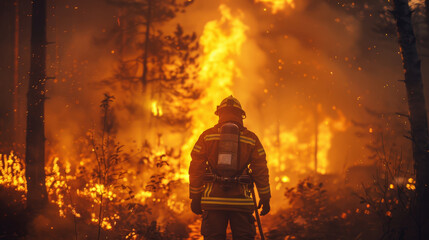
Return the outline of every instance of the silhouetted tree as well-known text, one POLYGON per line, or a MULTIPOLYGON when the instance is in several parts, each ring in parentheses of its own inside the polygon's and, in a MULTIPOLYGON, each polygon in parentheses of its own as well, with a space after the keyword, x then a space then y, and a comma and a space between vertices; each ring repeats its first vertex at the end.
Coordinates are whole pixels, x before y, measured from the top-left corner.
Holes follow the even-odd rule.
POLYGON ((1 74, 0 91, 0 141, 1 147, 8 147, 12 145, 11 143, 14 139, 13 134, 14 134, 13 127, 14 118, 13 105, 14 96, 12 94, 14 78, 15 71, 14 58, 15 31, 14 27, 15 17, 15 7, 13 1, 2 1, 0 4, 0 31, 2 32, 2 36, 0 39, 1 48, 2 53, 0 59, 0 70, 1 74))
POLYGON ((411 18, 412 14, 407 0, 394 0, 394 11, 392 12, 396 20, 399 40, 402 56, 405 75, 405 82, 408 99, 409 113, 409 118, 411 129, 411 136, 413 148, 413 153, 416 175, 417 211, 419 226, 420 230, 419 239, 429 239, 429 229, 428 227, 429 221, 429 164, 428 127, 426 105, 424 96, 420 61, 416 46, 416 39, 413 31, 413 27, 411 18))
POLYGON ((185 7, 189 5, 194 1, 190 0, 180 1, 182 2, 167 0, 146 0, 140 1, 112 0, 108 0, 108 2, 119 7, 123 13, 121 21, 123 29, 118 29, 121 37, 127 39, 126 42, 130 42, 135 46, 131 46, 133 50, 142 53, 135 59, 135 63, 142 64, 142 75, 139 77, 144 89, 148 81, 152 80, 151 68, 150 63, 159 56, 158 52, 163 45, 162 33, 159 28, 160 25, 174 18, 177 12, 183 12, 185 7), (144 33, 144 37, 141 38, 142 33, 144 33), (140 32, 142 28, 145 32, 140 32))
MULTIPOLYGON (((197 59, 199 55, 198 39, 195 33, 187 34, 178 23, 174 32, 169 34, 164 33, 162 29, 163 25, 174 18, 178 12, 183 12, 193 1, 172 1, 168 0, 154 1, 150 0, 140 1, 108 0, 109 3, 113 4, 119 8, 118 24, 104 39, 109 40, 113 39, 115 47, 118 51, 118 63, 113 77, 105 80, 104 83, 111 86, 119 85, 121 89, 127 92, 135 91, 140 84, 148 100, 157 99, 158 104, 162 106, 162 102, 184 102, 179 106, 163 105, 163 116, 155 116, 160 120, 173 124, 184 125, 189 119, 186 115, 189 105, 187 101, 198 98, 199 92, 192 83, 198 69, 197 59), (145 91, 148 84, 150 91, 145 91)), ((135 103, 129 101, 127 109, 132 109, 135 103)))
POLYGON ((47 202, 47 193, 45 183, 45 144, 44 121, 44 113, 45 91, 46 75, 45 71, 46 59, 46 0, 34 0, 32 3, 32 17, 31 40, 31 63, 29 81, 29 89, 27 95, 27 112, 26 149, 26 163, 27 195, 27 209, 31 212, 38 210, 44 206, 47 202))

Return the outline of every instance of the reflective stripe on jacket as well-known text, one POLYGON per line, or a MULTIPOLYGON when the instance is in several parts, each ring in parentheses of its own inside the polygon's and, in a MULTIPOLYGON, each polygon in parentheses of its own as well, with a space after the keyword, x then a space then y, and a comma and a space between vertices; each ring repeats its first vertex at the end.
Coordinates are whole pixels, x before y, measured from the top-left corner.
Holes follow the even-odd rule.
MULTIPOLYGON (((190 198, 201 198, 202 210, 224 210, 247 211, 251 212, 254 209, 249 187, 238 183, 233 183, 225 187, 218 182, 204 184, 203 179, 205 173, 209 171, 209 166, 216 167, 218 156, 218 146, 220 138, 220 126, 219 124, 205 131, 201 134, 191 153, 192 160, 190 166, 189 172, 190 178, 190 198)), ((239 169, 246 169, 246 164, 249 164, 250 173, 256 185, 259 195, 262 200, 267 200, 271 197, 268 176, 268 170, 265 152, 257 136, 252 132, 242 127, 240 132, 239 161, 239 169)))

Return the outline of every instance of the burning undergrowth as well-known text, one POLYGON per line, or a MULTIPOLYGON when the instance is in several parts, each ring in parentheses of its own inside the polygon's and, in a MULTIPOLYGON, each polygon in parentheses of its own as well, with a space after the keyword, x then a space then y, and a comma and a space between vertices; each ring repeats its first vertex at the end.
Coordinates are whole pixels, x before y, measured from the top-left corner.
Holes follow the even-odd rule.
MULTIPOLYGON (((404 109, 404 101, 396 81, 402 73, 393 71, 400 60, 392 42, 371 43, 366 35, 375 35, 364 27, 358 14, 351 14, 329 1, 259 1, 214 1, 181 5, 176 9, 167 4, 151 28, 151 35, 145 40, 145 12, 148 7, 138 0, 138 11, 126 1, 108 1, 103 14, 107 23, 96 20, 90 26, 79 22, 83 34, 57 33, 59 54, 51 52, 52 59, 62 59, 62 70, 54 72, 57 77, 48 87, 53 101, 47 101, 47 120, 48 158, 46 162, 46 180, 51 208, 33 224, 34 238, 55 232, 51 227, 68 232, 67 238, 94 239, 99 237, 134 239, 170 239, 191 237, 198 240, 198 220, 189 211, 188 182, 189 153, 201 132, 216 123, 215 108, 221 99, 232 94, 240 99, 248 116, 244 124, 259 135, 267 153, 273 199, 273 216, 265 218, 271 239, 315 239, 335 233, 342 227, 344 239, 356 238, 361 233, 352 227, 379 216, 386 225, 389 220, 406 212, 395 213, 396 206, 401 204, 394 190, 407 193, 404 202, 410 202, 414 176, 406 171, 377 175, 376 162, 390 162, 378 155, 383 149, 377 134, 382 133, 392 140, 402 136, 408 126, 396 112, 404 109), (359 184, 362 179, 372 181, 375 175, 382 184, 370 191, 359 184), (100 98, 105 91, 115 96, 106 95, 98 112, 100 98), (383 61, 386 65, 374 68, 374 63, 383 61), (146 41, 153 46, 145 51, 146 41), (171 24, 176 17, 179 24, 171 24)), ((26 185, 23 158, 11 153, 2 156, 0 184, 18 210, 25 201, 26 185)), ((80 4, 89 9, 97 9, 89 0, 80 4)), ((408 148, 410 144, 398 139, 398 145, 408 148)), ((81 9, 67 5, 67 11, 81 9)), ((59 29, 66 24, 58 20, 59 29)), ((387 233, 394 232, 389 224, 387 233)))
MULTIPOLYGON (((53 237, 59 235, 58 228, 68 232, 68 238, 84 239, 109 238, 134 239, 162 239, 183 238, 188 235, 187 224, 188 216, 182 214, 186 203, 183 190, 186 186, 185 182, 179 178, 171 163, 177 161, 178 156, 174 156, 173 152, 167 149, 155 148, 147 143, 140 149, 126 153, 121 150, 123 146, 118 142, 110 127, 111 113, 109 109, 113 97, 107 94, 101 105, 103 112, 102 124, 103 128, 89 132, 87 137, 81 139, 75 142, 84 146, 79 159, 67 159, 61 160, 59 156, 51 155, 46 165, 46 184, 51 205, 48 210, 36 218, 34 225, 30 224, 30 236, 37 239, 46 234, 53 237), (52 220, 59 217, 64 219, 59 221, 66 225, 62 227, 52 220), (71 165, 74 160, 79 165, 71 165)), ((26 180, 23 160, 12 154, 2 156, 1 168, 2 174, 0 180, 8 196, 9 191, 16 192, 14 201, 8 202, 25 205, 26 180)))

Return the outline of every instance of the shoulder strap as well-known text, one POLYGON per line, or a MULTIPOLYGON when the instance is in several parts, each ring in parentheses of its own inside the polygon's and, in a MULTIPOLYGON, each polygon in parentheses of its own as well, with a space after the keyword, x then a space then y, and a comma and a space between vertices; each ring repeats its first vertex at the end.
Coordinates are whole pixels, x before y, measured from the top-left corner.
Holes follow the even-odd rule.
MULTIPOLYGON (((252 159, 252 154, 249 154, 249 158, 243 167, 239 170, 237 172, 236 176, 238 175, 242 175, 244 171, 245 170, 247 169, 249 164, 251 163, 252 159)), ((239 157, 241 152, 240 149, 240 144, 241 146, 240 140, 240 136, 239 134, 239 138, 238 153, 238 157, 239 157)), ((248 171, 247 173, 250 175, 248 171)))

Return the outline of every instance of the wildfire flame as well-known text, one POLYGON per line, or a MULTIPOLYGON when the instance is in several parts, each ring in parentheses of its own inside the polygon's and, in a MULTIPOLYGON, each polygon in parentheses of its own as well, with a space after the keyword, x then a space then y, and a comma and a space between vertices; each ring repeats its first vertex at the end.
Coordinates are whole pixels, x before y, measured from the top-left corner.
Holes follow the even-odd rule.
POLYGON ((158 103, 157 101, 152 101, 151 107, 152 113, 155 116, 159 117, 163 115, 163 111, 161 107, 158 103))
POLYGON ((285 9, 288 6, 293 9, 295 8, 295 5, 294 0, 255 0, 256 3, 260 2, 263 3, 271 8, 271 12, 274 14, 280 11, 285 9))
POLYGON ((12 152, 9 154, 0 154, 0 184, 6 186, 15 188, 17 191, 21 191, 26 192, 26 181, 25 176, 24 167, 22 163, 16 155, 12 152))
MULTIPOLYGON (((198 85, 205 89, 202 98, 196 101, 190 113, 192 117, 192 134, 182 148, 182 152, 189 153, 201 133, 217 121, 214 111, 220 100, 232 94, 231 88, 235 77, 240 77, 241 73, 234 58, 239 57, 241 52, 242 45, 246 40, 246 30, 249 28, 242 22, 243 14, 239 12, 233 15, 228 7, 222 4, 218 7, 221 14, 221 19, 208 22, 205 26, 202 34, 200 38, 200 43, 203 47, 203 55, 202 59, 198 85)), ((180 170, 187 172, 191 156, 187 156, 187 165, 180 170)))
MULTIPOLYGON (((316 132, 310 132, 308 137, 301 137, 307 126, 314 125, 314 118, 309 118, 299 123, 294 129, 288 129, 279 123, 279 126, 273 125, 265 130, 262 140, 266 150, 268 158, 268 164, 272 178, 273 189, 277 190, 280 195, 283 184, 289 183, 291 180, 287 173, 294 173, 303 174, 315 171, 314 157, 316 132)), ((318 140, 317 147, 317 172, 321 174, 325 174, 329 172, 330 163, 329 158, 329 152, 332 146, 332 140, 335 132, 341 132, 346 130, 348 122, 340 110, 336 110, 338 118, 334 119, 326 116, 317 126, 317 136, 318 140)))
MULTIPOLYGON (((232 87, 235 79, 243 77, 236 59, 241 56, 242 47, 247 39, 246 33, 249 27, 243 22, 244 14, 239 11, 233 14, 228 6, 223 4, 219 6, 220 18, 209 22, 205 25, 199 42, 203 49, 196 86, 205 90, 199 99, 192 104, 189 116, 192 120, 190 127, 191 131, 185 143, 181 148, 183 163, 171 162, 169 166, 164 166, 168 171, 161 183, 167 185, 170 181, 178 180, 188 183, 188 171, 190 160, 190 153, 193 146, 202 132, 213 125, 217 120, 214 111, 218 103, 224 98, 233 93, 232 87)), ((307 173, 312 171, 322 174, 328 173, 330 165, 329 154, 335 132, 345 131, 348 122, 340 110, 336 110, 337 118, 328 117, 321 115, 320 121, 315 125, 314 119, 310 118, 301 122, 294 129, 289 129, 280 123, 265 127, 261 139, 267 153, 270 174, 275 183, 271 185, 274 194, 282 194, 283 186, 293 180, 289 172, 307 173), (316 133, 310 133, 305 138, 301 137, 303 131, 309 125, 317 127, 317 147, 315 145, 316 133), (314 169, 314 152, 316 148, 317 169, 314 169)), ((59 215, 65 217, 67 212, 79 217, 84 214, 78 212, 75 207, 67 203, 67 193, 72 190, 69 182, 77 180, 69 161, 60 161, 60 157, 53 157, 46 169, 46 183, 50 201, 59 207, 59 215)), ((12 187, 19 191, 26 192, 25 168, 22 161, 13 152, 7 155, 0 154, 0 184, 12 187)), ((95 211, 96 206, 100 204, 99 196, 103 195, 106 200, 120 199, 115 189, 109 187, 99 183, 89 181, 74 192, 76 196, 87 199, 91 204, 91 222, 95 224, 99 223, 99 217, 95 211)), ((183 189, 165 196, 160 195, 142 188, 135 191, 134 201, 141 203, 146 203, 150 201, 157 203, 164 201, 167 207, 177 213, 186 212, 183 189)), ((273 14, 288 7, 295 8, 294 0, 254 0, 270 7, 273 14)), ((100 217, 101 226, 105 229, 112 229, 119 218, 118 214, 100 217)), ((163 109, 157 100, 150 103, 152 116, 160 117, 164 114, 163 109)), ((150 156, 165 156, 167 151, 161 143, 151 151, 150 156)), ((134 185, 144 185, 137 184, 136 171, 130 169, 124 180, 134 185)), ((88 166, 92 163, 90 158, 81 158, 76 165, 88 166)), ((188 226, 196 231, 199 229, 200 221, 188 226)), ((174 102, 179 107, 182 102, 174 102)), ((408 186, 413 187, 411 180, 408 186)), ((165 108, 166 114, 169 109, 165 108)))

